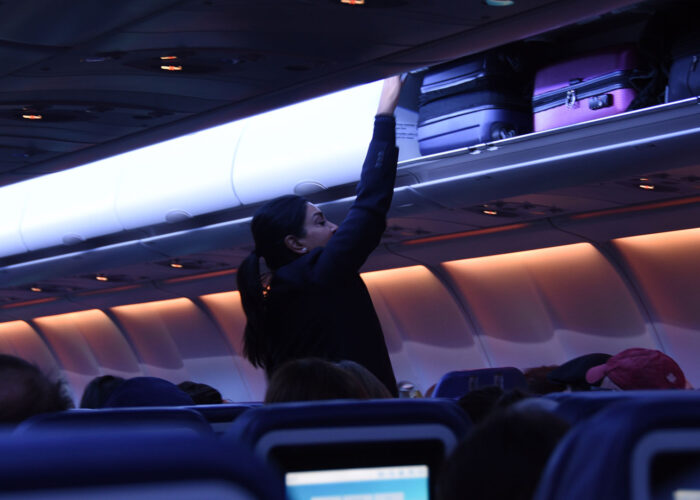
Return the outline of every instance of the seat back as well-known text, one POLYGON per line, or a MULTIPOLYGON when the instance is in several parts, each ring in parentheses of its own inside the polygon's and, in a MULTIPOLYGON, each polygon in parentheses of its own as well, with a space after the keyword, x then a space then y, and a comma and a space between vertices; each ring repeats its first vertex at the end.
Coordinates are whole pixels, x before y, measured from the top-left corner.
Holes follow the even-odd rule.
POLYGON ((206 404, 184 407, 195 411, 201 414, 211 426, 215 433, 220 434, 224 434, 228 429, 233 421, 250 408, 261 406, 261 403, 230 403, 226 404, 206 404))
POLYGON ((212 434, 212 428, 202 414, 190 408, 162 407, 139 407, 137 408, 123 408, 87 410, 83 409, 69 410, 61 412, 36 415, 19 424, 15 431, 16 434, 43 432, 53 432, 57 430, 92 430, 111 431, 124 430, 150 432, 170 430, 198 434, 212 434))
POLYGON ((672 457, 680 471, 700 466, 700 392, 678 391, 640 391, 627 397, 615 400, 611 398, 606 406, 593 415, 575 425, 559 444, 548 462, 534 500, 632 499, 650 499, 663 489, 678 489, 688 485, 694 474, 685 479, 657 466, 669 460, 655 460, 662 456, 672 457), (685 447, 678 447, 681 442, 685 447))
POLYGON ((490 386, 498 386, 505 390, 518 389, 527 390, 527 382, 523 372, 516 368, 512 367, 505 367, 501 368, 492 368, 449 372, 442 377, 438 383, 433 393, 433 397, 450 398, 458 399, 469 391, 483 387, 490 386))
POLYGON ((299 403, 283 403, 250 409, 235 420, 225 438, 248 445, 259 457, 272 461, 285 472, 289 496, 294 499, 297 495, 332 496, 355 494, 360 481, 370 491, 380 492, 387 488, 403 492, 409 483, 427 496, 437 469, 470 427, 467 415, 451 400, 430 399, 424 400, 397 400, 326 401, 299 403), (353 478, 355 486, 348 487, 346 475, 353 478))
POLYGON ((200 436, 165 432, 150 434, 116 431, 112 433, 88 433, 62 430, 52 433, 12 435, 0 441, 0 494, 5 498, 49 498, 53 499, 122 498, 150 499, 163 498, 203 498, 249 500, 284 500, 282 478, 244 448, 221 442, 212 436, 200 436))

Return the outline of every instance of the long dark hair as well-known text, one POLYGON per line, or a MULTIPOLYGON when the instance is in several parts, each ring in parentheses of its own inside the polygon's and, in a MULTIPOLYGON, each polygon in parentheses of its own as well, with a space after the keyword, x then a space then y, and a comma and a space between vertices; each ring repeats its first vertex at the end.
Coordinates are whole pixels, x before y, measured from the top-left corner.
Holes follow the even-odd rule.
POLYGON ((299 256, 286 247, 284 238, 290 234, 302 238, 305 234, 304 225, 308 200, 296 195, 287 195, 275 199, 262 206, 254 215, 251 225, 255 248, 239 266, 237 274, 237 283, 247 321, 244 334, 244 355, 253 365, 266 368, 267 364, 268 342, 265 325, 265 291, 263 287, 259 259, 263 258, 268 268, 273 271, 295 260, 299 256))

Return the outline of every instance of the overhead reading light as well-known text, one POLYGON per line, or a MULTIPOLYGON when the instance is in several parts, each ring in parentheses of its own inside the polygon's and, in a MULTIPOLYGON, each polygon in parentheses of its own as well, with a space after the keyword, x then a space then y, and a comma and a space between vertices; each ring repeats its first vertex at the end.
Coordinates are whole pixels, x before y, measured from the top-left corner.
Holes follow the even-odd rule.
POLYGON ((43 116, 39 114, 22 114, 22 118, 24 119, 31 120, 39 120, 43 119, 43 116))
POLYGON ((176 56, 161 56, 160 59, 163 60, 175 60, 179 58, 176 56))
POLYGON ((364 5, 366 1, 362 0, 341 0, 341 3, 351 5, 364 5))
POLYGON ((654 190, 655 188, 655 186, 650 184, 639 184, 639 188, 646 190, 654 190))
POLYGON ((177 261, 173 261, 169 264, 170 266, 170 267, 178 269, 185 268, 183 267, 185 266, 177 261))
POLYGON ((32 286, 30 289, 31 291, 36 292, 42 292, 42 290, 41 288, 36 286, 32 286))
POLYGON ((168 71, 180 71, 183 69, 182 66, 168 65, 162 65, 159 67, 163 70, 168 71))
POLYGON ((486 209, 481 212, 487 215, 498 215, 498 212, 494 210, 486 209))
POLYGON ((105 282, 109 280, 110 279, 106 276, 102 274, 97 274, 95 278, 96 280, 105 282))
POLYGON ((505 7, 514 5, 514 0, 484 0, 484 3, 489 6, 496 7, 505 7))

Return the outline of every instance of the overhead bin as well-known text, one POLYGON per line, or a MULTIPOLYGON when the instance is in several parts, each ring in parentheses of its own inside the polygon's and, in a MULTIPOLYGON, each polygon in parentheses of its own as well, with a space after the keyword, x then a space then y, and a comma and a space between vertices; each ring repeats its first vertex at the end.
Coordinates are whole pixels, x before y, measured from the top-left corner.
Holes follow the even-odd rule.
POLYGON ((12 255, 20 254, 26 252, 27 248, 21 237, 20 226, 22 213, 28 191, 26 183, 20 183, 4 187, 0 196, 0 212, 3 216, 0 220, 0 258, 12 255))
POLYGON ((653 107, 583 123, 423 157, 405 162, 400 167, 399 172, 412 174, 420 180, 413 188, 422 195, 446 207, 456 208, 502 198, 595 182, 599 182, 697 164, 697 143, 700 138, 700 110, 697 97, 685 100, 653 107))
POLYGON ((235 207, 241 205, 232 186, 231 175, 235 148, 245 121, 239 121, 205 130, 128 153, 125 157, 126 164, 118 183, 116 199, 116 210, 119 219, 127 230, 161 223, 182 221, 195 216, 235 207))
POLYGON ((286 194, 307 195, 331 187, 358 181, 362 165, 372 133, 372 127, 382 87, 382 82, 376 82, 325 96, 256 116, 248 120, 237 150, 233 170, 233 184, 236 192, 243 204, 262 202, 286 194))
POLYGON ((28 249, 32 251, 55 246, 77 244, 90 238, 120 232, 124 228, 117 218, 114 209, 115 194, 114 189, 118 177, 121 160, 124 155, 120 155, 69 170, 37 178, 27 182, 29 193, 21 224, 21 232, 28 249))

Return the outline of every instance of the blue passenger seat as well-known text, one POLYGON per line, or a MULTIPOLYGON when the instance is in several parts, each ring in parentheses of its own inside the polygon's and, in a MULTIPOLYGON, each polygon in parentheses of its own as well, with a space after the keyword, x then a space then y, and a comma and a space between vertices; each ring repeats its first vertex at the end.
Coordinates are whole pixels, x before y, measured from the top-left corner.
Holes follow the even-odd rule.
POLYGON ((111 500, 119 498, 153 499, 158 498, 178 499, 191 498, 254 500, 285 500, 282 478, 245 448, 223 443, 212 435, 202 436, 163 432, 152 434, 122 432, 85 434, 73 431, 8 436, 0 440, 0 494, 3 498, 62 499, 85 500, 95 498, 111 500))
POLYGON ((226 432, 233 421, 250 408, 261 406, 261 403, 226 403, 224 404, 204 404, 184 407, 195 411, 201 414, 207 421, 218 435, 226 432))
MULTIPOLYGON (((409 476, 419 482, 423 481, 426 496, 429 478, 432 487, 435 475, 445 458, 470 428, 469 418, 454 401, 441 399, 397 400, 350 401, 346 400, 272 404, 248 410, 234 421, 229 433, 223 438, 247 445, 258 456, 273 463, 287 474, 307 474, 316 481, 315 473, 332 470, 341 474, 345 471, 357 471, 363 477, 386 473, 398 480, 409 476)), ((326 484, 327 489, 315 491, 311 496, 351 494, 356 490, 337 490, 326 484)))
POLYGON ((162 407, 138 407, 136 408, 114 408, 90 410, 86 409, 67 410, 62 412, 42 414, 32 417, 19 424, 15 430, 15 434, 42 432, 52 432, 60 429, 69 431, 94 430, 110 431, 125 430, 155 431, 168 430, 175 430, 197 434, 212 434, 212 428, 202 414, 190 408, 162 407))
POLYGON ((472 390, 488 386, 496 386, 500 387, 504 390, 519 389, 527 390, 527 382, 523 372, 514 367, 504 367, 502 368, 492 368, 449 372, 442 376, 433 393, 433 397, 459 398, 472 390))
POLYGON ((615 401, 610 398, 609 405, 572 428, 559 444, 550 458, 533 500, 647 500, 697 497, 680 497, 673 494, 682 491, 700 491, 700 392, 678 391, 646 391, 629 398, 615 401))
POLYGON ((552 412, 573 425, 594 415, 599 411, 615 403, 632 399, 640 399, 646 397, 658 397, 665 393, 678 394, 678 390, 671 390, 667 391, 661 390, 619 391, 601 391, 557 393, 548 394, 542 397, 554 401, 558 404, 552 412))

